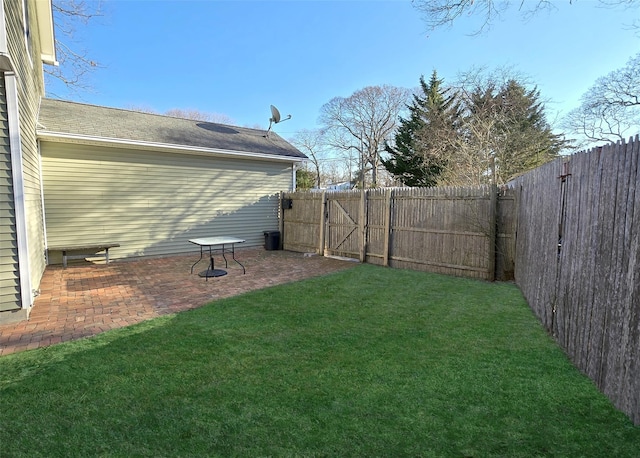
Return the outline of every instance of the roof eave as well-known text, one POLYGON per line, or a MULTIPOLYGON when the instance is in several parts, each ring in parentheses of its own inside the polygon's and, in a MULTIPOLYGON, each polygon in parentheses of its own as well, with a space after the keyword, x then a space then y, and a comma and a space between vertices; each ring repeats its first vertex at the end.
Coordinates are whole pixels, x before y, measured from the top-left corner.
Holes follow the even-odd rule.
POLYGON ((197 155, 215 155, 219 157, 229 157, 245 159, 257 159, 281 162, 302 162, 307 158, 292 156, 284 156, 261 153, 239 151, 214 148, 208 148, 142 141, 113 138, 99 137, 76 134, 72 134, 42 130, 37 132, 38 139, 42 141, 100 146, 116 148, 123 148, 152 151, 158 151, 197 155))
POLYGON ((59 65, 56 59, 55 38, 52 4, 53 3, 49 0, 35 2, 36 15, 40 40, 41 58, 44 63, 52 65, 59 65))

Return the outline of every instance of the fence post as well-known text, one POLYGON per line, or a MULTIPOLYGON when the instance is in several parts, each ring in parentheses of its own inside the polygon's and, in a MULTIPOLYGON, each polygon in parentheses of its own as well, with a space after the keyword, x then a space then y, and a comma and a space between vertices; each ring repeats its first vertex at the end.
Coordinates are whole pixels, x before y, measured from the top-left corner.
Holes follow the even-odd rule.
POLYGON ((326 195, 325 191, 322 191, 321 199, 320 212, 319 240, 318 253, 321 257, 325 255, 325 238, 326 216, 326 195))
POLYGON ((383 265, 388 267, 389 263, 389 255, 390 243, 391 229, 391 214, 392 190, 388 189, 385 193, 385 204, 384 206, 386 214, 385 213, 384 228, 384 236, 383 259, 383 265))
POLYGON ((280 233, 278 250, 282 250, 284 246, 284 211, 283 206, 284 192, 280 191, 279 195, 278 210, 279 222, 278 226, 280 233))
POLYGON ((367 209, 367 191, 363 189, 361 190, 360 209, 359 227, 360 237, 360 249, 359 260, 364 263, 366 259, 366 221, 367 217, 366 213, 367 209))
POLYGON ((497 227, 497 200, 498 189, 496 184, 491 184, 489 191, 490 195, 489 228, 488 267, 488 281, 495 281, 496 277, 496 267, 497 227))

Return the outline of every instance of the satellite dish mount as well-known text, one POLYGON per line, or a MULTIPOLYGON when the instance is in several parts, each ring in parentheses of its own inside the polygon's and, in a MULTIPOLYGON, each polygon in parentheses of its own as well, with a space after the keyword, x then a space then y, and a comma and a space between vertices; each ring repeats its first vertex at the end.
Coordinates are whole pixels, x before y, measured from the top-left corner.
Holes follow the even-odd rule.
POLYGON ((291 119, 291 115, 289 114, 286 118, 282 119, 280 113, 276 107, 272 105, 270 107, 272 116, 269 120, 270 122, 269 127, 265 136, 266 137, 268 137, 269 132, 271 129, 273 124, 276 124, 291 119))

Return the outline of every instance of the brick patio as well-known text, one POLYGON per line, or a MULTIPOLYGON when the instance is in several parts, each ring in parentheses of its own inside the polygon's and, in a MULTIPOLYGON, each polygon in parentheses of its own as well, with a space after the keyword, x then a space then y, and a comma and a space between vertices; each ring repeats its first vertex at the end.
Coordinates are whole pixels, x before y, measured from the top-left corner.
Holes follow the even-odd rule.
MULTIPOLYGON (((12 324, 0 325, 0 356, 94 335, 112 329, 130 325, 162 315, 196 308, 214 300, 240 294, 248 291, 299 280, 353 267, 353 262, 283 251, 267 251, 260 248, 236 250, 236 257, 247 268, 244 276, 240 266, 231 261, 228 265, 228 275, 206 280, 195 273, 207 268, 205 259, 196 266, 194 274, 190 274, 191 265, 199 258, 197 253, 168 257, 113 261, 109 265, 81 262, 64 269, 60 266, 49 266, 46 270, 40 286, 41 293, 37 298, 28 321, 12 324)), ((216 269, 224 260, 216 258, 216 269)))

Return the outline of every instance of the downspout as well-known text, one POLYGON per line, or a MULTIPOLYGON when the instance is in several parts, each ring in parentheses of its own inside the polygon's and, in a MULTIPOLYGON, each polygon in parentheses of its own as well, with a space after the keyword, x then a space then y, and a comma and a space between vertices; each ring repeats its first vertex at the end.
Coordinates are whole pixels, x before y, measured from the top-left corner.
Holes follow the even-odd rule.
POLYGON ((20 304, 22 309, 29 310, 33 302, 32 293, 26 220, 22 152, 20 136, 19 111, 17 88, 17 79, 14 66, 8 51, 6 32, 4 1, 0 9, 0 71, 4 73, 9 136, 9 141, 11 160, 16 238, 18 253, 18 262, 20 290, 20 304))
POLYGON ((292 187, 291 185, 292 192, 295 192, 296 190, 296 177, 297 167, 296 163, 292 163, 292 187))
POLYGON ((44 185, 42 167, 42 162, 41 141, 37 139, 39 173, 40 187, 40 192, 41 208, 43 223, 43 233, 45 248, 45 265, 49 265, 48 246, 47 229, 45 208, 44 191, 44 185))

